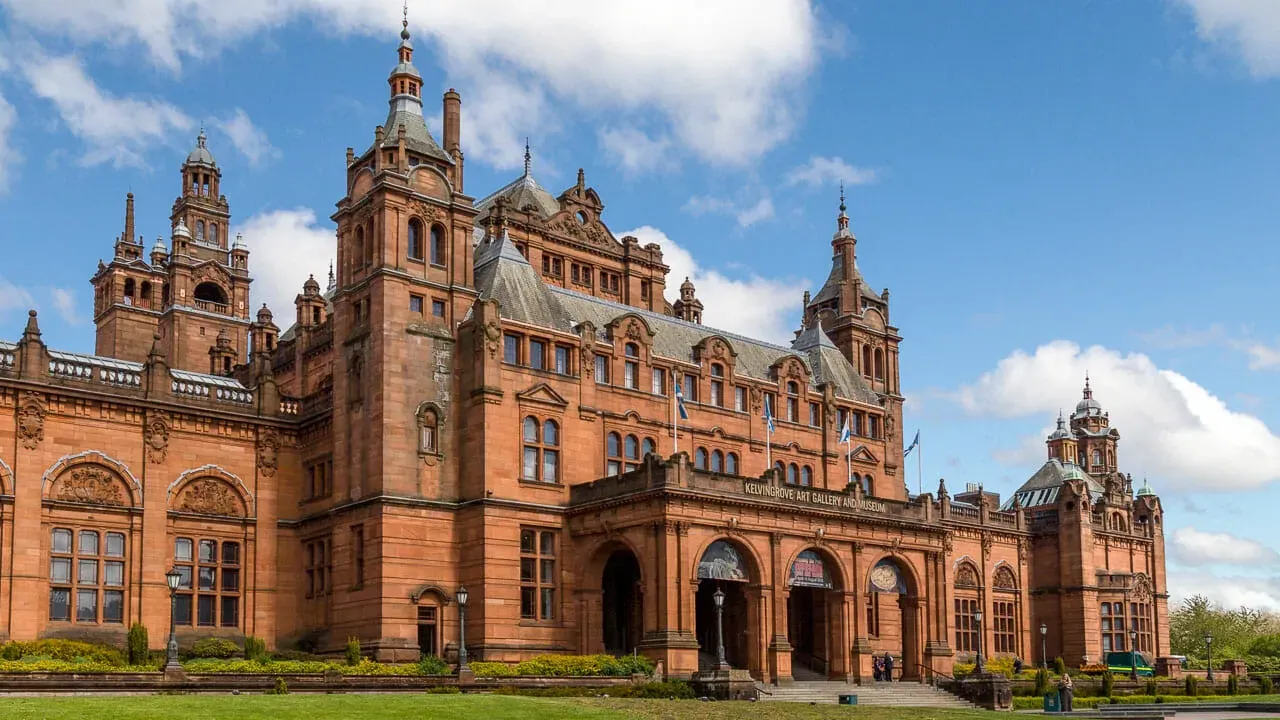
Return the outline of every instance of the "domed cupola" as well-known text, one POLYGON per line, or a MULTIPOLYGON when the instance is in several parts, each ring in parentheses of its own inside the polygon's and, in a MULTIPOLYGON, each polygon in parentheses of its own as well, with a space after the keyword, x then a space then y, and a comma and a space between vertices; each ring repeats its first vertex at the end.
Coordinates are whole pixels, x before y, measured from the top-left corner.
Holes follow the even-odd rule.
POLYGON ((1093 393, 1088 376, 1086 375, 1082 398, 1078 403, 1072 418, 1076 419, 1088 417, 1094 417, 1103 415, 1103 409, 1099 402, 1093 398, 1093 393))
POLYGON ((197 138, 197 146, 188 154, 185 165, 205 165, 214 168, 218 167, 216 161, 207 146, 207 136, 203 126, 197 138))
POLYGON ((1051 440, 1059 440, 1073 437, 1072 433, 1068 429, 1066 425, 1066 421, 1061 411, 1057 419, 1056 428, 1048 439, 1051 440))

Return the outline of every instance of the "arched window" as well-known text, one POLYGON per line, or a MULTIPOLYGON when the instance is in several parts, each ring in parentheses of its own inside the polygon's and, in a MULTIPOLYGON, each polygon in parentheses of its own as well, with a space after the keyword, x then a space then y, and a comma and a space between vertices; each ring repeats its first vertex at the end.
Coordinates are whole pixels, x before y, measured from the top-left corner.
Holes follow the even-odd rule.
POLYGON ((781 461, 776 461, 775 464, 774 469, 776 473, 777 479, 781 480, 785 477, 786 473, 786 464, 781 461))
POLYGON ((624 350, 627 359, 624 362, 624 387, 631 389, 638 389, 638 378, 639 374, 638 365, 638 356, 639 358, 638 346, 634 343, 626 343, 624 350))
POLYGON ((738 475, 738 457, 736 453, 731 452, 727 454, 725 464, 725 473, 731 475, 738 475))
POLYGON ((444 266, 445 262, 446 253, 444 228, 439 225, 433 225, 431 229, 431 234, 430 261, 432 265, 440 266, 444 266))
POLYGON ((701 470, 706 470, 708 465, 708 454, 706 448, 697 448, 695 455, 695 468, 701 470))
MULTIPOLYGON (((213 282, 203 282, 196 286, 194 293, 194 298, 198 301, 212 303, 223 306, 228 305, 228 299, 224 290, 217 284, 213 282)), ((217 309, 225 311, 227 307, 222 307, 217 309)))
POLYGON ((196 240, 205 240, 205 222, 202 220, 198 220, 196 230, 196 240))
POLYGON ((627 435, 624 444, 624 456, 627 461, 627 470, 634 469, 640 458, 639 451, 639 441, 635 435, 627 435))
POLYGON ((656 449, 655 441, 651 438, 645 438, 642 443, 642 458, 650 454, 655 453, 656 449))
POLYGON ((978 652, 982 649, 979 644, 980 627, 975 615, 981 608, 978 596, 980 582, 977 568, 965 560, 956 567, 954 579, 955 596, 954 601, 954 614, 956 650, 963 652, 978 652))
POLYGON ((161 299, 161 303, 162 307, 168 307, 170 301, 170 297, 169 287, 167 283, 162 284, 161 299))
POLYGON ((874 371, 876 379, 884 379, 884 358, 882 349, 876 348, 874 352, 874 371))
POLYGON ((713 363, 710 368, 712 379, 710 385, 710 396, 711 404, 718 407, 724 407, 724 370, 723 366, 717 363, 713 363))
POLYGON ((136 303, 136 284, 134 279, 130 278, 126 278, 124 285, 124 292, 125 304, 132 305, 136 303))
POLYGON ((147 281, 142 281, 140 288, 140 295, 139 299, 141 304, 145 307, 151 307, 152 299, 152 288, 151 283, 147 281))
POLYGON ((208 231, 208 239, 210 243, 217 244, 219 240, 219 227, 217 223, 210 223, 208 231))
POLYGON ((357 227, 355 231, 353 267, 358 269, 364 267, 365 263, 365 233, 363 227, 357 227))
POLYGON ((606 476, 613 476, 621 474, 622 462, 622 446, 621 436, 617 433, 608 433, 606 441, 606 453, 607 459, 606 476))
POLYGON ((1096 466, 1101 465, 1101 454, 1099 450, 1095 449, 1092 452, 1092 464, 1096 466))
POLYGON ((423 228, 420 220, 416 218, 410 218, 408 225, 408 239, 407 250, 409 259, 416 260, 423 260, 422 233, 423 228))
POLYGON ((870 497, 874 496, 874 481, 872 476, 869 473, 861 478, 862 491, 866 496, 870 497))
POLYGON ((870 346, 864 345, 862 349, 862 366, 861 370, 863 375, 870 377, 872 373, 872 358, 870 346))
POLYGON ((808 465, 801 468, 800 484, 803 486, 813 486, 813 474, 812 470, 808 465))
POLYGON ((538 420, 531 415, 524 419, 522 426, 523 454, 521 476, 523 480, 537 482, 554 483, 559 481, 558 467, 559 429, 555 421, 548 420, 540 424, 538 420))
POLYGON ((718 450, 714 450, 711 454, 710 468, 712 472, 719 473, 723 472, 724 458, 722 451, 718 450))
POLYGON ((786 386, 787 394, 787 420, 790 422, 798 422, 799 418, 799 391, 798 384, 794 381, 788 381, 786 386))
POLYGON ((438 452, 438 415, 433 408, 428 407, 421 410, 418 417, 419 429, 419 453, 433 454, 438 452))
POLYGON ((799 479, 798 476, 798 466, 792 462, 787 468, 786 482, 789 484, 798 484, 799 479))

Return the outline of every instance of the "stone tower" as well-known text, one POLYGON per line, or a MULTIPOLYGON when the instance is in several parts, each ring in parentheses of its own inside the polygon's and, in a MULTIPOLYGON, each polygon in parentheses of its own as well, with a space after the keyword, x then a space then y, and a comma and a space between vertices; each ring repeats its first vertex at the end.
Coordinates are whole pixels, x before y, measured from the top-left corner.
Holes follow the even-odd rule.
POLYGON ((135 233, 134 196, 131 192, 127 195, 123 233, 116 239, 112 260, 107 264, 100 264, 91 281, 94 288, 94 317, 96 328, 95 354, 138 362, 145 361, 164 309, 168 302, 165 262, 167 257, 162 240, 158 239, 149 264, 144 257, 144 239, 135 233))

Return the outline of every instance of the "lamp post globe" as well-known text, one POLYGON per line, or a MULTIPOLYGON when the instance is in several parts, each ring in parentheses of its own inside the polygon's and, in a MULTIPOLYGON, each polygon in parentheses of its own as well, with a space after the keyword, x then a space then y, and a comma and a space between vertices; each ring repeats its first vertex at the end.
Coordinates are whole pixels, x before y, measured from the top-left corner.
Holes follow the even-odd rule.
POLYGON ((713 595, 713 599, 716 612, 717 644, 717 671, 727 670, 729 666, 726 659, 724 642, 723 627, 723 608, 726 595, 721 588, 717 588, 713 595))
POLYGON ((166 582, 170 592, 170 629, 167 647, 166 668, 168 669, 181 667, 178 660, 178 644, 176 638, 176 592, 181 582, 182 575, 174 566, 165 575, 166 582))
POLYGON ((1042 650, 1041 654, 1042 664, 1042 668, 1047 669, 1047 656, 1046 641, 1048 629, 1046 623, 1041 623, 1039 628, 1042 644, 1042 650))
POLYGON ((461 674, 470 672, 467 655, 465 640, 466 611, 469 598, 469 594, 465 586, 459 586, 456 592, 456 597, 459 609, 459 639, 458 662, 458 673, 461 674))
POLYGON ((977 651, 974 670, 975 674, 982 674, 984 670, 983 661, 984 634, 982 625, 983 611, 979 610, 973 613, 973 618, 975 622, 978 636, 977 651))

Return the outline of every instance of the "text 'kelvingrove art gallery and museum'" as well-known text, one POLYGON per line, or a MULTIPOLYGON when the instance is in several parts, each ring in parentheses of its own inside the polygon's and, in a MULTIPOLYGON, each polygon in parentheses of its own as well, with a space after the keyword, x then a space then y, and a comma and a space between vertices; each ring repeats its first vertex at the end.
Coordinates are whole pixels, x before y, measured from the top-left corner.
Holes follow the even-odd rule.
POLYGON ((459 93, 445 92, 440 143, 429 133, 407 28, 390 79, 390 113, 362 152, 346 151, 345 194, 336 204, 336 264, 326 283, 303 282, 287 322, 251 301, 252 253, 234 236, 219 165, 202 132, 183 165, 165 236, 147 244, 135 229, 132 194, 112 257, 93 274, 96 354, 61 352, 44 344, 34 311, 19 341, 0 347, 0 638, 75 637, 120 642, 131 623, 144 623, 159 648, 170 620, 169 569, 181 574, 173 609, 182 645, 207 636, 264 638, 270 647, 309 646, 339 652, 350 635, 381 660, 457 654, 460 586, 469 591, 465 642, 471 659, 514 660, 547 653, 639 653, 657 660, 669 677, 686 677, 716 660, 715 594, 722 592, 726 662, 766 682, 798 677, 871 678, 872 654, 892 653, 902 678, 947 670, 978 652, 1039 662, 1041 648, 1074 666, 1135 645, 1151 661, 1170 653, 1161 502, 1118 469, 1118 433, 1086 382, 1083 399, 1048 439, 1048 459, 1007 502, 977 486, 951 495, 943 482, 912 495, 905 481, 898 329, 891 323, 889 295, 863 278, 843 203, 836 218, 829 277, 805 302, 801 326, 789 348, 707 327, 692 283, 669 277, 660 246, 614 235, 604 222, 604 203, 579 170, 576 183, 555 196, 525 173, 479 200, 465 192, 459 93))

